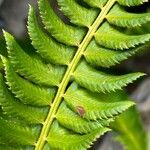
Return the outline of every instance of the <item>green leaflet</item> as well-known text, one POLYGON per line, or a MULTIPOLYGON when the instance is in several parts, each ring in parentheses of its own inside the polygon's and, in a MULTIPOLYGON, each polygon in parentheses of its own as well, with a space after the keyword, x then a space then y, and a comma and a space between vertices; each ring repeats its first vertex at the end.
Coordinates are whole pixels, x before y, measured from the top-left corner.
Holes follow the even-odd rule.
POLYGON ((13 148, 9 146, 2 144, 0 144, 0 148, 4 150, 19 150, 17 148, 13 148))
POLYGON ((71 108, 82 117, 87 119, 89 120, 93 120, 102 119, 100 120, 111 118, 119 113, 120 113, 128 108, 134 104, 135 103, 129 102, 123 102, 113 103, 113 99, 108 102, 107 98, 107 94, 105 98, 100 96, 102 93, 98 95, 91 93, 90 92, 78 87, 76 84, 72 84, 70 88, 66 93, 64 97, 64 99, 71 108))
POLYGON ((26 80, 25 80, 21 77, 15 73, 10 64, 5 58, 2 58, 3 62, 5 66, 5 71, 6 75, 7 83, 9 86, 11 90, 16 96, 18 98, 25 104, 37 105, 38 106, 49 105, 53 98, 55 93, 55 89, 49 88, 38 87, 38 86, 33 84, 30 82, 26 80))
MULTIPOLYGON (((73 47, 69 47, 62 44, 59 44, 56 42, 50 37, 43 32, 42 31, 39 26, 37 21, 35 13, 32 7, 30 6, 28 18, 28 29, 30 37, 32 41, 32 43, 35 48, 40 55, 48 62, 50 62, 54 64, 62 64, 60 65, 68 64, 73 56, 74 52, 74 48, 73 47)), ((55 76, 53 75, 52 75, 50 76, 55 76)))
POLYGON ((97 137, 99 137, 99 135, 103 135, 106 132, 111 130, 107 128, 98 128, 98 129, 93 131, 90 133, 85 135, 75 134, 71 132, 66 130, 66 129, 59 126, 57 122, 54 122, 54 123, 48 137, 48 142, 50 146, 52 149, 56 149, 61 150, 59 149, 66 150, 85 150, 92 144, 91 140, 92 141, 96 140, 97 137), (60 138, 61 136, 61 140, 60 138), (52 135, 54 136, 51 136, 52 135))
MULTIPOLYGON (((136 108, 137 107, 133 106, 123 113, 120 116, 116 118, 115 122, 112 123, 111 126, 112 129, 117 132, 117 136, 114 138, 118 141, 122 143, 127 150, 131 150, 135 149, 136 150, 148 150, 148 138, 143 126, 141 120, 139 113, 136 108)), ((121 92, 117 92, 110 95, 110 96, 114 101, 119 102, 120 100, 126 102, 124 101, 129 101, 132 99, 128 97, 126 93, 121 92)))
POLYGON ((70 1, 71 0, 58 0, 58 4, 61 6, 61 10, 63 11, 65 15, 69 17, 71 19, 70 21, 75 24, 82 26, 85 26, 90 27, 90 26, 93 22, 97 16, 98 14, 97 10, 93 9, 88 9, 84 7, 83 7, 80 5, 74 0, 70 1), (82 15, 82 16, 80 15, 81 13, 82 15))
POLYGON ((139 150, 148 150, 148 138, 141 123, 141 121, 138 113, 135 107, 132 107, 124 113, 120 115, 114 123, 113 122, 112 128, 116 131, 118 132, 118 137, 117 135, 116 140, 120 142, 125 146, 127 150, 134 150, 132 149, 139 150))
POLYGON ((66 104, 63 103, 60 108, 56 116, 56 117, 58 121, 61 125, 78 133, 90 133, 91 131, 100 127, 107 126, 109 126, 109 123, 113 121, 113 119, 101 120, 93 121, 89 121, 85 119, 84 119, 80 116, 67 107, 66 104), (67 119, 70 118, 69 120, 67 119), (74 123, 77 122, 76 124, 74 123))
POLYGON ((139 48, 134 48, 133 50, 133 48, 126 51, 116 50, 118 51, 106 48, 100 46, 93 40, 89 45, 87 48, 86 52, 85 52, 84 56, 87 62, 88 62, 93 65, 98 66, 105 67, 107 68, 115 65, 120 63, 122 61, 128 59, 128 57, 130 57, 135 54, 136 54, 136 52, 143 50, 143 46, 137 47, 139 48))
POLYGON ((97 7, 101 8, 105 5, 108 0, 93 0, 95 1, 91 0, 82 0, 91 6, 93 7, 97 7))
POLYGON ((123 50, 124 49, 128 49, 136 46, 140 44, 142 44, 150 40, 150 34, 136 35, 128 35, 121 32, 116 29, 107 23, 105 23, 100 27, 95 36, 96 41, 101 45, 107 48, 115 49, 119 49, 123 50))
POLYGON ((39 0, 39 7, 43 23, 44 23, 45 27, 55 38, 57 40, 63 43, 76 46, 79 45, 80 42, 83 38, 85 34, 85 32, 84 28, 76 28, 72 26, 68 25, 67 25, 57 16, 49 5, 49 4, 48 0, 39 0))
POLYGON ((78 66, 78 67, 76 71, 74 72, 73 76, 76 82, 82 86, 94 92, 109 92, 122 89, 124 87, 128 84, 133 82, 135 80, 144 75, 143 73, 132 73, 125 75, 115 75, 107 74, 101 71, 97 70, 93 68, 84 61, 78 66))
POLYGON ((150 21, 150 13, 145 13, 139 14, 126 12, 124 8, 118 5, 115 5, 107 16, 107 19, 109 23, 119 26, 124 27, 131 28, 129 27, 141 26, 141 25, 150 21))
MULTIPOLYGON (((2 53, 1 56, 3 62, 4 68, 0 77, 0 130, 3 130, 0 134, 0 145, 3 149, 28 150, 84 150, 88 149, 97 138, 110 130, 110 123, 114 121, 116 117, 135 104, 130 101, 123 101, 127 99, 122 91, 117 91, 145 74, 139 73, 135 73, 124 75, 115 75, 109 74, 99 67, 110 67, 115 65, 126 59, 140 50, 144 43, 150 40, 150 34, 135 34, 131 35, 125 34, 120 26, 125 29, 133 27, 133 23, 141 25, 149 20, 144 16, 149 16, 149 14, 136 14, 136 22, 131 14, 121 9, 120 5, 138 5, 144 2, 143 0, 130 0, 132 1, 116 0, 85 0, 81 1, 58 0, 62 12, 70 19, 70 23, 63 22, 53 9, 48 0, 38 0, 40 16, 47 32, 39 24, 34 10, 30 5, 28 19, 28 32, 33 46, 36 50, 27 48, 28 44, 24 46, 20 46, 10 34, 4 31, 4 34, 7 46, 8 56, 2 53), (128 16, 127 20, 120 18, 112 19, 112 14, 116 11, 116 17, 119 11, 122 16, 128 16), (142 15, 142 21, 138 18, 142 15), (128 26, 126 22, 130 22, 128 26)), ((131 133, 136 136, 136 131, 131 133)))
POLYGON ((56 87, 59 83, 61 79, 64 72, 64 68, 57 67, 53 67, 55 66, 49 64, 49 65, 44 64, 40 58, 33 57, 33 58, 24 52, 14 39, 9 33, 4 32, 5 38, 7 43, 8 51, 8 55, 10 59, 10 60, 17 72, 24 76, 30 80, 38 84, 51 85, 55 85, 56 87), (31 71, 30 67, 34 68, 31 71), (48 77, 52 76, 51 77, 51 78, 48 77))
POLYGON ((35 134, 34 136, 31 131, 26 127, 26 128, 14 122, 5 120, 2 118, 0 118, 0 139, 1 143, 6 145, 9 144, 7 145, 12 145, 12 147, 23 146, 34 145, 35 138, 35 134))
POLYGON ((10 116, 16 118, 14 117, 19 117, 25 121, 30 124, 34 124, 41 123, 44 121, 44 117, 46 113, 46 109, 41 109, 34 107, 28 106, 21 103, 16 99, 13 96, 10 91, 9 92, 6 86, 3 78, 1 74, 0 76, 0 106, 1 106, 3 111, 5 114, 6 115, 10 116))

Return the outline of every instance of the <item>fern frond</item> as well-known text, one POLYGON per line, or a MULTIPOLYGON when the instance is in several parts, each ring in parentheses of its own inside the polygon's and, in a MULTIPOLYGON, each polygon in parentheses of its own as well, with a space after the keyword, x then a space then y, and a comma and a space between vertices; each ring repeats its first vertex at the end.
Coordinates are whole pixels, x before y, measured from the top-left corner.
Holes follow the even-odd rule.
POLYGON ((20 74, 33 82, 34 82, 41 85, 41 84, 46 85, 53 85, 57 86, 59 83, 62 77, 64 72, 64 68, 58 67, 54 67, 54 66, 49 64, 49 65, 44 64, 40 58, 33 57, 33 58, 23 51, 12 36, 8 33, 4 32, 4 34, 6 41, 8 49, 8 57, 9 57, 12 64, 16 71, 20 73, 20 74), (30 67, 35 68, 31 70, 30 67), (48 77, 52 76, 51 77, 51 78, 48 77))
POLYGON ((68 25, 63 22, 54 12, 54 11, 50 5, 48 1, 49 0, 39 0, 38 2, 42 20, 45 27, 51 34, 54 38, 60 42, 64 43, 68 45, 71 45, 78 46, 80 42, 83 38, 86 32, 84 28, 79 28, 68 25))
POLYGON ((43 108, 43 109, 38 108, 26 105, 23 104, 18 101, 20 100, 15 99, 13 95, 12 95, 10 91, 8 91, 8 90, 2 75, 0 75, 0 105, 2 108, 4 114, 8 116, 10 116, 14 118, 18 118, 18 117, 22 119, 26 122, 30 124, 39 124, 43 123, 45 116, 47 112, 47 110, 43 108))
POLYGON ((26 80, 25 80, 21 77, 15 73, 12 67, 8 61, 8 60, 3 57, 2 59, 5 66, 5 70, 7 83, 9 86, 11 90, 15 95, 18 98, 25 104, 29 104, 33 105, 42 106, 49 105, 53 98, 55 94, 55 89, 51 88, 47 88, 39 87, 26 80))
POLYGON ((67 23, 63 22, 53 9, 48 0, 38 0, 38 5, 42 21, 48 33, 42 29, 38 22, 33 8, 30 5, 28 19, 28 31, 33 47, 37 50, 25 50, 29 48, 20 46, 16 40, 9 33, 5 32, 4 33, 8 51, 8 55, 1 56, 4 66, 3 73, 0 77, 0 131, 0 146, 5 149, 17 149, 42 150, 54 149, 61 150, 84 150, 90 147, 94 140, 109 130, 110 123, 114 121, 116 117, 135 104, 130 101, 124 101, 124 94, 116 90, 121 89, 145 74, 140 73, 133 73, 125 75, 114 75, 106 73, 104 70, 95 66, 106 67, 110 67, 126 59, 140 50, 140 46, 137 50, 137 45, 141 45, 150 40, 150 34, 143 34, 129 35, 123 32, 121 27, 134 27, 133 23, 141 25, 149 20, 149 14, 134 14, 130 14, 121 9, 120 5, 137 5, 143 3, 144 0, 90 0, 84 0, 81 2, 73 0, 57 0, 63 13, 70 19, 71 23, 67 23), (111 16, 115 12, 116 17, 119 10, 122 16, 128 15, 123 19, 118 17, 113 21, 111 16))
POLYGON ((107 74, 98 70, 95 69, 91 67, 91 66, 84 62, 82 62, 78 67, 76 71, 74 72, 73 77, 74 77, 76 82, 82 86, 94 92, 109 92, 122 89, 124 87, 128 84, 133 82, 135 80, 144 75, 143 73, 132 73, 125 75, 115 75, 107 74))
POLYGON ((121 32, 116 29, 107 23, 105 23, 100 27, 95 36, 96 41, 101 45, 107 48, 115 49, 119 49, 123 50, 124 49, 128 49, 136 46, 140 44, 144 44, 146 42, 150 40, 150 34, 136 35, 128 35, 121 32))
POLYGON ((117 26, 130 28, 131 27, 141 26, 141 25, 150 21, 150 13, 141 13, 143 14, 130 13, 126 11, 125 10, 124 8, 118 5, 115 5, 110 12, 107 17, 108 22, 114 25, 118 25, 117 26))
POLYGON ((2 118, 0 118, 0 138, 1 144, 10 145, 13 147, 22 146, 34 145, 34 140, 35 142, 36 137, 29 128, 25 127, 22 126, 17 123, 16 123, 12 121, 5 120, 2 118))
POLYGON ((111 102, 107 102, 107 95, 105 101, 103 101, 101 100, 101 96, 97 94, 97 95, 92 93, 92 95, 90 92, 78 87, 76 84, 73 84, 66 93, 64 97, 64 99, 67 103, 71 109, 72 109, 82 117, 87 119, 90 120, 105 119, 112 118, 117 115, 123 111, 124 111, 133 105, 135 104, 131 102, 123 102, 113 103, 113 101, 111 102))
POLYGON ((107 128, 98 128, 98 129, 93 131, 90 133, 85 135, 75 134, 71 132, 66 130, 66 129, 62 127, 56 122, 54 122, 54 123, 48 137, 48 141, 49 145, 52 149, 56 149, 69 150, 85 150, 93 143, 90 141, 94 141, 100 136, 98 135, 102 135, 106 132, 111 130, 107 128), (60 136, 61 138, 61 139, 59 138, 60 136), (51 136, 52 135, 54 136, 51 136))
POLYGON ((58 3, 61 8, 61 9, 65 15, 69 17, 71 19, 70 21, 75 24, 82 26, 90 27, 90 26, 93 22, 97 16, 98 15, 98 11, 94 9, 88 9, 80 5, 74 0, 70 1, 71 0, 58 0, 58 3), (80 15, 81 13, 82 15, 82 16, 80 15))
POLYGON ((91 121, 89 121, 85 119, 84 119, 77 114, 67 107, 65 103, 64 103, 60 106, 60 110, 59 108, 57 115, 56 113, 56 117, 58 121, 62 126, 66 127, 71 130, 73 130, 75 132, 83 134, 84 133, 89 133, 94 130, 100 127, 107 126, 109 126, 110 122, 114 121, 113 120, 111 117, 111 119, 91 121), (69 120, 67 119, 70 118, 69 120), (77 122, 76 124, 74 123, 77 122))
MULTIPOLYGON (((73 56, 75 49, 73 47, 69 47, 62 44, 59 44, 55 41, 49 36, 41 30, 38 24, 36 16, 33 8, 30 6, 28 18, 28 29, 30 37, 32 41, 32 43, 35 48, 40 55, 48 62, 50 62, 54 64, 62 64, 60 65, 68 64, 73 56)), ((53 74, 52 76, 54 76, 53 74)))
POLYGON ((87 62, 93 65, 98 66, 105 67, 107 68, 115 65, 120 63, 120 62, 125 60, 137 53, 139 51, 143 50, 143 46, 141 46, 137 48, 131 49, 124 51, 114 50, 106 48, 100 46, 93 40, 89 45, 87 48, 86 53, 85 51, 84 56, 87 62))
POLYGON ((105 5, 108 0, 93 0, 95 1, 91 0, 82 0, 85 2, 89 5, 93 7, 96 7, 101 8, 105 5))
POLYGON ((148 139, 143 127, 142 126, 140 118, 136 108, 134 107, 132 107, 124 113, 119 116, 113 124, 112 127, 116 132, 117 130, 118 136, 117 135, 116 140, 123 144, 127 150, 148 150, 148 139))
POLYGON ((1 144, 0 143, 0 148, 4 150, 16 150, 18 149, 7 145, 1 144))

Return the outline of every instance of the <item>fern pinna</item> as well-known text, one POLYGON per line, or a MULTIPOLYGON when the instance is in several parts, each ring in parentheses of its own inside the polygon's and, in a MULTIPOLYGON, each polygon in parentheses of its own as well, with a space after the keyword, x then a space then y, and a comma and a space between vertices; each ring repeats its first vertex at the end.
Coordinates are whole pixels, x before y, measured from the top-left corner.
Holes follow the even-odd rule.
MULTIPOLYGON (((125 28, 131 28, 142 25, 150 20, 150 13, 138 14, 128 13, 124 7, 139 5, 147 0, 85 0, 78 2, 74 0, 57 0, 62 12, 70 19, 70 23, 64 23, 53 10, 48 0, 38 0, 38 4, 41 18, 47 32, 44 32, 39 25, 33 8, 30 5, 28 20, 28 32, 36 52, 24 50, 9 33, 4 32, 8 51, 8 57, 1 56, 4 65, 5 79, 1 73, 0 80, 0 103, 1 107, 0 130, 0 148, 6 150, 10 149, 13 150, 24 149, 47 150, 51 149, 62 150, 81 150, 88 149, 94 140, 108 131, 110 131, 109 124, 121 113, 133 105, 134 103, 126 100, 120 90, 128 84, 145 74, 141 73, 134 73, 123 75, 113 75, 108 73, 104 68, 108 68, 119 63, 140 50, 139 46, 150 40, 150 34, 134 35, 124 33, 125 28)), ((143 150, 142 146, 137 150, 143 150)))

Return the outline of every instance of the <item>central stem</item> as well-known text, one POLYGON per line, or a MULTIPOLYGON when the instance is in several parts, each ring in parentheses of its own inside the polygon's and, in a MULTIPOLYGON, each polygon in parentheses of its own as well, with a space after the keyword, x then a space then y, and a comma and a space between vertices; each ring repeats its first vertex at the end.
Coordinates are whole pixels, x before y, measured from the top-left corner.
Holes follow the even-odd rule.
POLYGON ((94 35, 98 28, 104 20, 105 18, 105 17, 115 2, 115 0, 109 0, 105 6, 102 9, 100 13, 94 23, 89 28, 89 30, 87 34, 79 46, 77 51, 73 59, 69 65, 68 66, 67 70, 61 83, 59 87, 55 98, 50 110, 44 123, 42 128, 41 133, 37 142, 35 146, 35 150, 42 150, 43 148, 48 134, 51 126, 54 120, 55 116, 56 113, 62 100, 63 95, 70 80, 71 76, 75 69, 83 54, 86 49, 86 48, 92 39, 94 35))

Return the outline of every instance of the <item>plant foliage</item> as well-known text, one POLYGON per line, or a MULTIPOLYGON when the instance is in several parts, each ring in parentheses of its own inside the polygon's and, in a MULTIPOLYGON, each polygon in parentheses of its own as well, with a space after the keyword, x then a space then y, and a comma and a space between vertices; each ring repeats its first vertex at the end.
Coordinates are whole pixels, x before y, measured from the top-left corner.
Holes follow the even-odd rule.
POLYGON ((1 107, 0 128, 0 147, 5 150, 12 149, 16 150, 21 149, 50 150, 84 150, 90 147, 94 140, 110 130, 109 125, 117 116, 130 107, 134 105, 133 101, 126 100, 121 89, 138 78, 144 75, 143 73, 133 73, 122 75, 112 74, 108 73, 107 69, 117 64, 131 56, 140 50, 141 45, 150 40, 150 34, 143 34, 129 35, 124 32, 125 28, 132 28, 136 26, 140 26, 150 20, 150 13, 139 14, 135 14, 127 12, 124 6, 133 6, 142 4, 146 0, 83 0, 83 3, 72 0, 57 0, 62 12, 70 19, 70 23, 64 23, 52 8, 48 0, 38 0, 38 4, 41 18, 47 32, 39 26, 34 9, 30 6, 28 18, 28 31, 32 44, 36 51, 30 49, 26 50, 16 41, 12 35, 4 31, 8 52, 8 56, 1 56, 4 67, 4 72, 0 76, 0 103, 1 107))
POLYGON ((147 143, 148 138, 143 128, 142 127, 141 121, 138 114, 136 109, 135 107, 131 107, 124 113, 119 116, 113 124, 112 126, 113 130, 117 131, 119 133, 117 137, 116 136, 116 140, 123 144, 127 150, 134 150, 132 149, 139 150, 148 150, 148 141, 147 143))

